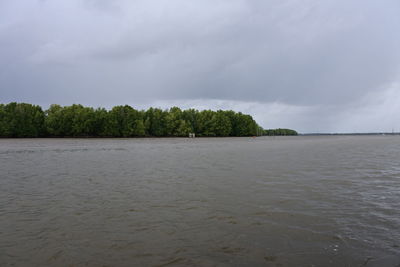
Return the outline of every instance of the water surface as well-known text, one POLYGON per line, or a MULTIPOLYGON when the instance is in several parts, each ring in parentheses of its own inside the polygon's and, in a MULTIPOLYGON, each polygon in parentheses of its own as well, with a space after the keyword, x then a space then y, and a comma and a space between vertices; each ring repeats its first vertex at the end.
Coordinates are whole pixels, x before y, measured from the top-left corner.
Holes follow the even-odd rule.
POLYGON ((292 137, 159 139, 0 139, 0 266, 278 266, 400 266, 400 136, 323 136, 319 137, 292 137))

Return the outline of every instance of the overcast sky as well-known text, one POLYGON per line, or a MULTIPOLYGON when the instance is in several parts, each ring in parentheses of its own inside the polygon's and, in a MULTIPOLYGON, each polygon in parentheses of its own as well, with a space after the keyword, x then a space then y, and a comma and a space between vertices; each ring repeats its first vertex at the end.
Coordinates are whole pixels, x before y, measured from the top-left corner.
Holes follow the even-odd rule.
POLYGON ((0 103, 7 103, 13 101, 40 104, 46 108, 53 103, 65 105, 80 103, 85 105, 109 107, 120 104, 128 104, 137 108, 158 107, 165 108, 175 105, 185 108, 212 109, 232 109, 250 114, 265 128, 289 127, 302 132, 352 132, 400 130, 400 0, 159 0, 0 0, 0 103))

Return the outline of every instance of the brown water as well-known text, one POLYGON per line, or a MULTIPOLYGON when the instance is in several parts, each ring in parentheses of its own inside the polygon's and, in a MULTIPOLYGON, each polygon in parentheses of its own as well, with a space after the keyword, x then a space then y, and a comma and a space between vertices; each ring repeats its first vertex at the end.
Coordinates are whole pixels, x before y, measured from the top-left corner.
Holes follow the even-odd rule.
POLYGON ((0 139, 0 266, 400 266, 400 136, 337 136, 325 137, 169 139, 0 139))

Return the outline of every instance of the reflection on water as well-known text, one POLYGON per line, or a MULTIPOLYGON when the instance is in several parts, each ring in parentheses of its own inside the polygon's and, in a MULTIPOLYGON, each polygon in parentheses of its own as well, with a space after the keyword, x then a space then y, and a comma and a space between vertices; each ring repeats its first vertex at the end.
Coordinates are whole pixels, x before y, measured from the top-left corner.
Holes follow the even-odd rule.
POLYGON ((188 266, 399 266, 400 259, 400 136, 335 136, 331 137, 288 137, 176 139, 42 139, 0 140, 0 266, 188 266))

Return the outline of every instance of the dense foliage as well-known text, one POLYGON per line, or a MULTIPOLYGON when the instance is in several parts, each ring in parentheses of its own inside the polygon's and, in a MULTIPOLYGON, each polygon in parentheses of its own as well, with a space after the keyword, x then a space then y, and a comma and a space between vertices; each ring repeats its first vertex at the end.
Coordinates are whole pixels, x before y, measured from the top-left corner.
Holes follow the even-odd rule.
POLYGON ((298 135, 298 134, 295 130, 287 129, 283 129, 280 128, 276 129, 272 129, 264 130, 263 135, 272 136, 283 136, 294 135, 298 135))
POLYGON ((29 104, 21 103, 11 103, 6 105, 0 104, 0 136, 5 137, 37 137, 45 135, 45 115, 41 108, 41 107, 29 104))
POLYGON ((229 111, 215 111, 207 110, 199 111, 194 109, 182 110, 177 107, 166 110, 151 108, 147 110, 137 110, 127 105, 123 106, 116 106, 109 110, 102 108, 93 108, 75 104, 70 106, 51 105, 49 109, 44 112, 40 106, 23 103, 10 103, 5 105, 0 103, 0 137, 127 137, 153 136, 158 137, 177 136, 186 136, 190 133, 194 133, 198 136, 255 136, 262 130, 250 115, 229 111))

